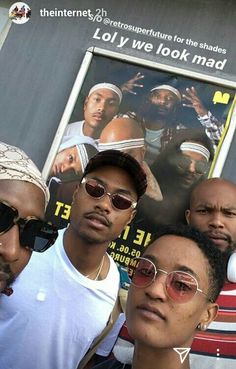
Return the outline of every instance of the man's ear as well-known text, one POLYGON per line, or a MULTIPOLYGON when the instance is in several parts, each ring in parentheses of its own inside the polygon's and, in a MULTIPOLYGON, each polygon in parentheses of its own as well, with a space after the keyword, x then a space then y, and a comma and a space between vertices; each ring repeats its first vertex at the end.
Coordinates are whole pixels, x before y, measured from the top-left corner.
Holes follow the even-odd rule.
POLYGON ((214 303, 208 303, 208 305, 206 309, 203 313, 200 320, 199 325, 200 329, 202 330, 206 330, 209 324, 216 318, 218 311, 219 307, 218 304, 214 303))
POLYGON ((142 156, 142 160, 144 160, 145 155, 146 151, 146 146, 144 145, 141 149, 142 156))
POLYGON ((185 212, 185 217, 188 225, 189 223, 190 225, 190 213, 191 213, 189 209, 188 208, 185 212))
POLYGON ((77 192, 78 192, 79 185, 77 184, 74 192, 72 197, 72 201, 71 205, 72 205, 74 201, 76 196, 77 196, 77 192))
POLYGON ((88 98, 87 96, 84 102, 83 111, 85 111, 87 105, 88 99, 88 98))
POLYGON ((131 222, 134 218, 136 214, 136 212, 137 212, 134 208, 131 213, 130 217, 126 224, 126 227, 130 222, 131 224, 131 222))

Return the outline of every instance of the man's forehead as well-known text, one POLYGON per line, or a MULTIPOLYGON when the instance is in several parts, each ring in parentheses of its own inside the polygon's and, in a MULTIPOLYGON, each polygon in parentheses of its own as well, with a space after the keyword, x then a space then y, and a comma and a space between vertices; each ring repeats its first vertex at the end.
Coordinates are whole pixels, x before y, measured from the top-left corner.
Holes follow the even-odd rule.
POLYGON ((227 205, 236 206, 236 185, 229 181, 221 180, 210 179, 201 183, 201 184, 196 187, 192 194, 191 199, 191 203, 197 203, 204 202, 210 204, 211 202, 221 204, 225 206, 227 205))
POLYGON ((150 94, 150 98, 151 100, 154 99, 155 101, 155 98, 161 95, 168 96, 168 97, 172 97, 174 99, 178 100, 177 96, 171 91, 164 89, 159 89, 154 91, 150 94))
POLYGON ((105 166, 100 166, 88 173, 87 176, 91 177, 95 177, 102 180, 106 181, 108 183, 113 182, 113 177, 111 177, 110 173, 111 171, 115 173, 124 173, 124 175, 126 175, 131 178, 131 177, 127 170, 124 169, 114 165, 103 165, 105 166))
POLYGON ((133 120, 126 118, 115 118, 104 128, 101 134, 100 138, 100 142, 104 143, 107 142, 118 142, 122 140, 130 140, 138 138, 144 138, 144 134, 142 130, 138 124, 133 120))
POLYGON ((100 89, 98 89, 91 93, 88 97, 89 99, 92 95, 93 97, 96 96, 102 97, 104 98, 117 100, 119 103, 119 97, 115 92, 110 89, 104 88, 100 89))
POLYGON ((104 165, 104 166, 99 167, 92 171, 88 173, 86 177, 94 178, 100 181, 105 185, 114 189, 115 190, 120 189, 125 190, 131 192, 135 194, 137 193, 135 186, 133 182, 133 179, 128 171, 124 169, 117 166, 108 165, 104 165), (114 172, 114 177, 113 175, 114 172))
POLYGON ((191 151, 185 150, 183 150, 182 153, 184 156, 196 161, 207 161, 205 157, 205 156, 202 155, 202 154, 191 151))

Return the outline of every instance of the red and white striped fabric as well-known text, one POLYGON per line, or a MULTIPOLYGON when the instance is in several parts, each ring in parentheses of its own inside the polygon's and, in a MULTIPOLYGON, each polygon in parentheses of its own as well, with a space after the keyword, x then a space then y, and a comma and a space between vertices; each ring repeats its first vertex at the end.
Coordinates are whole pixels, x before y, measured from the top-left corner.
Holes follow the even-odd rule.
POLYGON ((236 369, 236 283, 226 283, 219 296, 217 302, 219 305, 219 310, 217 318, 209 325, 207 330, 202 332, 198 332, 193 342, 191 350, 191 369, 236 369))

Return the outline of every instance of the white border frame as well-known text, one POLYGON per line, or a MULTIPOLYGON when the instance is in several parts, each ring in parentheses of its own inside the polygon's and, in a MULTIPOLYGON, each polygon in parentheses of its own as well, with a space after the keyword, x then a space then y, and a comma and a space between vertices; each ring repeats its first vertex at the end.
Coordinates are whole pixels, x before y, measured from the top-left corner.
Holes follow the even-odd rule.
MULTIPOLYGON (((172 66, 150 61, 136 57, 96 47, 91 47, 87 49, 68 100, 50 150, 42 172, 43 177, 46 179, 48 176, 63 135, 72 113, 87 73, 93 57, 95 55, 101 56, 138 65, 176 74, 182 76, 189 77, 200 81, 212 83, 221 86, 229 88, 234 88, 236 91, 236 82, 221 78, 208 75, 190 70, 172 66)), ((228 152, 235 132, 236 126, 231 123, 229 126, 227 133, 224 139, 215 161, 214 167, 211 173, 211 177, 218 177, 221 175, 228 152)), ((236 111, 234 110, 232 114, 232 120, 236 120, 236 111)))

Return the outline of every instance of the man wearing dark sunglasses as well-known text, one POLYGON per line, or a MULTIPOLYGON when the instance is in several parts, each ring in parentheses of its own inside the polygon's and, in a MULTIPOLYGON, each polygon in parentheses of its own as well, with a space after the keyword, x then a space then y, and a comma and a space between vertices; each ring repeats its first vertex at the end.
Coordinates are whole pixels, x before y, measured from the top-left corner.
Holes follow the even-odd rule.
POLYGON ((185 222, 185 218, 184 213, 188 205, 190 194, 193 187, 198 183, 206 178, 213 158, 213 152, 210 141, 204 133, 194 132, 186 129, 180 131, 178 137, 166 146, 165 150, 157 157, 151 168, 152 171, 160 186, 163 197, 163 201, 158 203, 154 202, 147 198, 142 207, 142 214, 149 226, 153 234, 158 226, 168 224, 174 224, 180 222, 185 222))
POLYGON ((31 160, 23 151, 16 147, 0 142, 0 291, 8 295, 12 293, 12 288, 8 286, 13 282, 14 278, 19 274, 29 261, 32 251, 43 252, 53 244, 57 236, 56 230, 49 224, 43 221, 45 209, 49 199, 48 191, 39 171, 31 160))
MULTIPOLYGON (((6 314, 5 325, 0 323, 0 368, 32 369, 32 364, 35 369, 76 369, 79 363, 96 337, 102 332, 108 321, 117 297, 120 281, 120 277, 116 265, 112 259, 106 252, 110 242, 118 237, 123 229, 134 217, 136 210, 137 203, 146 190, 146 176, 138 162, 129 155, 115 150, 109 150, 99 153, 91 159, 86 167, 80 184, 74 193, 69 227, 59 231, 59 235, 54 247, 39 255, 32 257, 26 268, 21 273, 11 301, 1 301, 0 314, 6 314)), ((109 353, 111 347, 101 347, 105 355, 109 353)))

